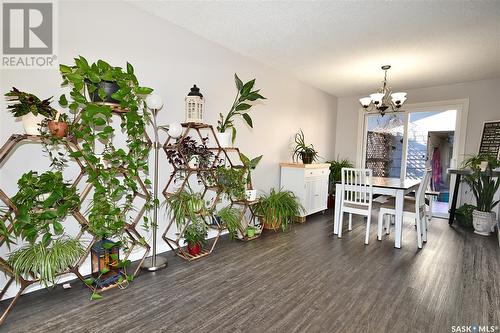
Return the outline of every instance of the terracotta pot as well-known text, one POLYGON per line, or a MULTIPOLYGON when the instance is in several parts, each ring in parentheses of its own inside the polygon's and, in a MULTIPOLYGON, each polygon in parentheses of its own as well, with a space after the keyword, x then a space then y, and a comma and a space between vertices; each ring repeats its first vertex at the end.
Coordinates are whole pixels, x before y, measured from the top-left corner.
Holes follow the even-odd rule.
POLYGON ((335 197, 334 195, 330 195, 328 196, 327 207, 329 209, 334 208, 335 202, 335 197))
POLYGON ((273 219, 273 220, 269 222, 266 220, 264 220, 263 227, 264 229, 269 230, 278 230, 281 226, 281 224, 279 220, 273 219))
POLYGON ((187 249, 188 249, 188 253, 192 256, 196 256, 200 254, 201 252, 201 246, 198 244, 196 244, 192 246, 188 244, 187 249))
POLYGON ((53 120, 48 122, 48 127, 51 134, 55 137, 62 138, 66 136, 67 134, 68 128, 68 124, 65 122, 57 122, 53 120))

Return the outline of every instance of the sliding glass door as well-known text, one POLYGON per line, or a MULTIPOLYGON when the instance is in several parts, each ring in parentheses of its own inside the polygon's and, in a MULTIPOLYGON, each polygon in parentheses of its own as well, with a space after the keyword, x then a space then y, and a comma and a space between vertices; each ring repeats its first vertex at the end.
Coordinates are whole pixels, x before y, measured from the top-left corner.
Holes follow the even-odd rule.
POLYGON ((432 168, 432 173, 430 189, 438 193, 434 198, 433 214, 439 216, 447 215, 449 198, 450 178, 446 171, 451 166, 453 158, 456 154, 455 150, 455 132, 457 120, 457 110, 431 111, 405 111, 383 115, 377 114, 365 114, 363 158, 362 162, 365 167, 372 169, 374 176, 383 177, 421 179, 424 175, 426 168, 432 168))

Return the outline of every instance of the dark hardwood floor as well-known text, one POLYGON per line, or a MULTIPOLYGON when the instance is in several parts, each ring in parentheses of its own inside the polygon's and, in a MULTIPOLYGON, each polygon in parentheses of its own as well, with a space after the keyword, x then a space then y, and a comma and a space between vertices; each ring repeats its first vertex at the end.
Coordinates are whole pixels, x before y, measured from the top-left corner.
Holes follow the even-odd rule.
POLYGON ((417 249, 413 226, 405 225, 403 246, 400 250, 393 248, 393 234, 378 243, 376 239, 376 227, 374 222, 371 232, 370 245, 364 246, 364 222, 360 219, 354 219, 354 231, 346 232, 341 240, 333 235, 332 212, 308 218, 308 223, 295 225, 286 233, 267 233, 261 239, 246 243, 223 239, 212 255, 191 263, 170 257, 169 268, 155 273, 143 273, 125 290, 113 290, 104 294, 104 300, 89 301, 89 291, 77 281, 70 290, 57 289, 24 295, 1 327, 0 332, 359 332, 451 332, 451 325, 485 325, 500 326, 500 253, 496 237, 484 238, 457 226, 450 228, 445 220, 432 219, 427 242, 422 251, 417 249))

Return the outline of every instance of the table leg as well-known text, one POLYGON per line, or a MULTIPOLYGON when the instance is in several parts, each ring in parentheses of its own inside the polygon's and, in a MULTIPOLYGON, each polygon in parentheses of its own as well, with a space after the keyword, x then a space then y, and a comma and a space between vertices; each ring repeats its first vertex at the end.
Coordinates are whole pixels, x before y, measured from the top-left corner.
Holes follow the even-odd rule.
POLYGON ((340 184, 336 184, 335 206, 334 209, 334 234, 337 235, 338 233, 339 226, 339 222, 341 221, 340 213, 341 203, 341 188, 340 184))
POLYGON ((396 192, 395 213, 395 247, 399 249, 400 247, 401 249, 402 235, 403 214, 404 196, 404 191, 399 190, 396 192))
POLYGON ((454 186, 452 202, 451 204, 449 216, 449 225, 452 225, 454 222, 456 207, 459 189, 461 179, 461 175, 456 173, 456 177, 454 186))

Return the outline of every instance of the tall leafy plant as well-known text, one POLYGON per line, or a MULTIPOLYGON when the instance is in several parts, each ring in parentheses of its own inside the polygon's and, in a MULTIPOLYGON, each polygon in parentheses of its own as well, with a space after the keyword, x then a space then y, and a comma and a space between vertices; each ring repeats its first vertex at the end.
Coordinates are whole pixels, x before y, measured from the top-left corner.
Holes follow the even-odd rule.
POLYGON ((341 159, 337 158, 336 160, 328 161, 330 165, 329 184, 329 195, 333 195, 335 191, 335 183, 341 180, 341 172, 342 168, 350 168, 354 167, 354 164, 348 159, 341 159))
POLYGON ((217 129, 221 134, 231 129, 232 131, 232 142, 234 143, 236 136, 236 129, 234 126, 234 121, 237 117, 241 116, 248 125, 253 129, 253 122, 251 117, 248 112, 249 112, 252 106, 251 102, 266 98, 260 95, 260 89, 253 90, 255 83, 255 78, 245 83, 242 82, 239 77, 235 73, 235 81, 237 92, 235 99, 227 115, 225 116, 220 112, 217 129))
POLYGON ((253 189, 252 183, 251 172, 256 168, 258 164, 261 160, 263 156, 264 155, 261 155, 252 159, 251 159, 242 153, 240 153, 240 158, 242 162, 246 172, 246 179, 247 187, 251 189, 252 187, 253 189))
MULTIPOLYGON (((72 89, 68 97, 62 94, 58 102, 75 112, 80 112, 80 117, 74 127, 74 135, 81 143, 81 151, 72 153, 73 157, 83 158, 87 163, 88 180, 95 188, 89 215, 89 229, 98 236, 105 238, 120 234, 125 226, 125 213, 132 208, 134 193, 139 190, 134 178, 148 171, 148 158, 149 150, 148 143, 144 136, 146 124, 151 117, 144 102, 146 95, 152 92, 151 88, 140 86, 131 64, 127 63, 125 71, 120 67, 115 67, 102 60, 90 64, 83 56, 74 59, 74 65, 60 65, 60 71, 63 78, 62 86, 68 86, 72 89), (119 88, 111 97, 118 101, 121 111, 121 128, 126 134, 126 149, 116 148, 113 142, 115 131, 111 124, 113 111, 110 105, 92 101, 92 95, 96 93, 104 101, 106 92, 99 84, 104 81, 116 82, 119 88), (122 177, 123 170, 127 173, 127 177, 122 177), (99 151, 95 148, 101 145, 103 149, 99 151)), ((148 217, 144 215, 144 225, 148 226, 148 217)), ((144 183, 149 186, 151 182, 147 178, 144 183)), ((152 206, 152 202, 145 202, 148 207, 152 206)))
POLYGON ((301 128, 298 133, 294 136, 295 145, 292 157, 294 161, 297 161, 299 157, 304 161, 305 158, 309 158, 312 162, 317 160, 319 156, 317 152, 312 144, 306 144, 305 140, 305 136, 301 128))
POLYGON ((500 178, 495 178, 491 176, 492 170, 500 166, 500 160, 490 155, 482 154, 476 156, 472 156, 464 161, 463 167, 472 169, 472 174, 465 177, 464 180, 470 187, 476 200, 476 209, 483 212, 491 212, 492 210, 500 201, 495 201, 494 198, 495 194, 500 186, 500 178), (486 169, 482 171, 481 164, 487 163, 486 169))

